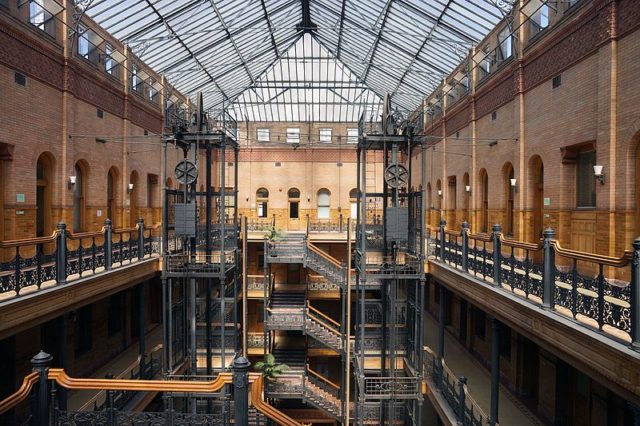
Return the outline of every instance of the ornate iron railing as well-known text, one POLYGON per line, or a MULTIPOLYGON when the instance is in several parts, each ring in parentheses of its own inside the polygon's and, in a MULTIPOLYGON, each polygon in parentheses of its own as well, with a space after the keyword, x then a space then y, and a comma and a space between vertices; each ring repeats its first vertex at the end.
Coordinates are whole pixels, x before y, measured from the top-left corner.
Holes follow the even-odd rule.
POLYGON ((564 249, 555 238, 553 229, 544 230, 544 236, 540 243, 519 242, 503 237, 500 225, 494 225, 492 234, 470 234, 468 225, 464 222, 460 233, 446 231, 446 221, 441 221, 438 231, 430 230, 429 238, 435 241, 435 260, 481 279, 501 289, 507 290, 530 301, 575 319, 580 324, 594 328, 613 338, 640 344, 640 238, 634 241, 632 251, 627 251, 619 258, 564 249))
POLYGON ((489 424, 489 418, 470 394, 466 385, 467 379, 462 376, 457 378, 443 360, 439 360, 436 355, 429 347, 424 347, 424 376, 429 384, 439 390, 442 396, 449 405, 456 416, 459 423, 464 426, 483 426, 489 424))
POLYGON ((114 267, 136 262, 160 254, 160 225, 145 227, 143 220, 139 220, 135 228, 112 229, 110 220, 106 220, 104 228, 96 232, 70 233, 63 222, 57 225, 57 229, 50 237, 44 237, 0 242, 0 293, 5 301, 18 296, 25 291, 40 290, 43 286, 59 285, 91 275, 109 271, 114 267))
MULTIPOLYGON (((31 360, 34 371, 25 378, 20 388, 15 393, 0 401, 0 416, 31 397, 31 424, 79 425, 96 424, 111 426, 149 424, 173 424, 177 425, 210 424, 229 424, 231 418, 235 418, 235 424, 247 424, 250 416, 249 404, 257 411, 277 424, 288 426, 300 426, 300 424, 264 401, 264 379, 259 373, 249 373, 250 364, 245 358, 237 358, 233 364, 233 373, 221 373, 213 380, 142 380, 120 379, 81 379, 69 377, 63 369, 49 368, 53 357, 42 351, 31 360), (172 395, 198 394, 214 396, 226 386, 233 386, 233 405, 233 416, 221 416, 217 413, 209 414, 192 414, 179 412, 173 405, 172 395), (96 411, 67 411, 59 405, 58 391, 61 387, 70 390, 97 390, 106 392, 106 403, 103 410, 96 411), (116 392, 155 392, 162 393, 165 403, 163 412, 151 412, 135 413, 125 411, 115 403, 116 392)), ((255 413, 250 417, 254 419, 258 417, 255 413)))
POLYGON ((340 289, 339 285, 331 281, 324 276, 320 275, 307 275, 307 291, 339 291, 340 289))
POLYGON ((421 384, 417 376, 409 377, 364 377, 364 397, 369 400, 378 399, 414 399, 418 397, 421 392, 421 384))

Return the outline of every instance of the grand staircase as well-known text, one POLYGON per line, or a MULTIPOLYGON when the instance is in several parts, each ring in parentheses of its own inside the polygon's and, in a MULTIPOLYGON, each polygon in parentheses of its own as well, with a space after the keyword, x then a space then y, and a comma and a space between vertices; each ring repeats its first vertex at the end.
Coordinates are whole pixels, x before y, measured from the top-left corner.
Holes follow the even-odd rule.
POLYGON ((308 303, 307 305, 305 318, 304 331, 307 335, 317 340, 324 345, 337 351, 342 350, 342 336, 340 332, 340 324, 339 324, 330 318, 314 308, 308 303))
POLYGON ((309 403, 322 410, 338 420, 341 420, 342 412, 341 402, 339 392, 339 388, 334 388, 335 385, 318 375, 313 374, 309 371, 305 378, 304 392, 304 399, 309 403))

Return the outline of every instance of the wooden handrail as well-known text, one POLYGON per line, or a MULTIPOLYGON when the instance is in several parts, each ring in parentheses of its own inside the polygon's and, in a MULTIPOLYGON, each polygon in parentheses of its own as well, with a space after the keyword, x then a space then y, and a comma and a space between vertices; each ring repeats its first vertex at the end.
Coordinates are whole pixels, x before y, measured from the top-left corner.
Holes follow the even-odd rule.
POLYGON ((536 243, 524 242, 514 240, 509 238, 505 238, 504 234, 500 233, 500 241, 506 246, 527 250, 537 251, 542 249, 542 245, 540 242, 536 243))
POLYGON ((332 382, 331 381, 310 368, 309 364, 306 365, 307 369, 307 372, 314 376, 318 378, 325 383, 329 385, 335 389, 338 390, 340 389, 340 386, 332 382))
POLYGON ((334 258, 328 254, 314 246, 312 243, 308 242, 307 245, 310 250, 317 254, 321 256, 326 260, 331 263, 338 267, 342 267, 342 265, 334 258))
POLYGON ((475 234, 469 233, 468 237, 471 239, 487 242, 492 242, 493 240, 491 234, 485 233, 481 233, 475 234))
POLYGON ((251 403, 257 410, 278 424, 284 426, 303 426, 293 419, 264 401, 264 377, 259 373, 249 373, 249 380, 251 384, 251 403))
POLYGON ((620 267, 627 265, 631 261, 633 254, 631 251, 625 251, 621 257, 615 257, 597 254, 581 252, 569 249, 563 248, 557 240, 550 240, 557 254, 567 257, 573 258, 577 260, 586 261, 596 263, 600 263, 607 266, 620 267))
MULTIPOLYGON (((339 328, 340 324, 336 321, 326 315, 315 308, 311 306, 310 302, 311 301, 307 300, 307 305, 308 309, 314 313, 319 315, 323 318, 327 320, 331 323, 339 328)), ((328 326, 335 331, 339 334, 341 333, 333 328, 335 327, 328 326)))
POLYGON ((165 380, 146 380, 112 379, 74 378, 67 375, 63 369, 55 368, 50 368, 48 374, 48 378, 55 381, 59 385, 67 389, 76 390, 116 390, 172 392, 216 392, 221 389, 224 385, 232 382, 232 373, 220 373, 215 380, 209 381, 187 381, 165 380))
POLYGON ((24 377, 23 381, 19 389, 14 393, 10 395, 6 398, 0 402, 0 416, 13 408, 18 404, 26 399, 31 391, 35 383, 39 382, 39 375, 37 372, 33 372, 28 375, 24 377))
POLYGON ((51 236, 43 237, 38 237, 22 239, 12 240, 0 241, 0 248, 9 248, 23 246, 39 244, 50 243, 55 241, 60 231, 56 230, 52 234, 51 236))

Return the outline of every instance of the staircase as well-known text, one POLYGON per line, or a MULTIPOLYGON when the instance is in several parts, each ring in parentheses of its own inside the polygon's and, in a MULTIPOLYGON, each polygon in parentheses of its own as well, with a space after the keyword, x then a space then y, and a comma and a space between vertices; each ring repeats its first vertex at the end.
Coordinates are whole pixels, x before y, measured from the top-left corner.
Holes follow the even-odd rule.
POLYGON ((276 359, 277 364, 278 363, 286 364, 290 369, 288 372, 304 371, 306 364, 306 347, 275 347, 272 352, 276 359))
POLYGON ((309 305, 306 310, 304 330, 307 335, 317 340, 326 346, 340 352, 343 346, 342 343, 342 336, 340 332, 340 325, 331 319, 309 305))
POLYGON ((271 304, 271 309, 286 308, 303 308, 305 304, 305 293, 279 292, 274 291, 270 298, 271 304))
POLYGON ((346 284, 345 269, 340 262, 311 244, 307 244, 304 260, 303 262, 305 266, 310 268, 326 278, 331 282, 343 289, 344 289, 346 284))
POLYGON ((268 246, 266 259, 268 263, 302 263, 304 258, 305 248, 305 234, 287 234, 282 240, 268 243, 268 246))
POLYGON ((307 373, 303 390, 304 398, 307 402, 322 410, 333 417, 337 420, 341 420, 342 412, 339 387, 311 370, 307 367, 307 373))

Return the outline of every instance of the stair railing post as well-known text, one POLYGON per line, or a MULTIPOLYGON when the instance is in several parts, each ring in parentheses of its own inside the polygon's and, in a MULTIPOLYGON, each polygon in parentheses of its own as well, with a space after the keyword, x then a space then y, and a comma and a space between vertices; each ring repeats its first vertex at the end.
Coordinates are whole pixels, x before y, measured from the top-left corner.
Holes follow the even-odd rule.
POLYGON ((104 242, 103 246, 105 270, 109 271, 112 270, 112 222, 108 217, 105 222, 104 231, 104 242))
POLYGON ((57 224, 58 236, 57 234, 56 255, 56 284, 66 284, 67 274, 67 261, 66 224, 62 222, 57 224))
POLYGON ((501 273, 502 269, 501 264, 501 225, 497 224, 494 224, 492 229, 493 229, 492 237, 493 241, 493 286, 501 286, 501 273))
POLYGON ((467 221, 464 221, 462 224, 461 236, 462 242, 462 255, 461 266, 464 272, 468 272, 468 239, 469 225, 467 221))
POLYGON ((630 296, 631 304, 630 311, 631 309, 631 331, 632 345, 636 347, 640 346, 640 237, 637 237, 633 243, 633 252, 631 266, 631 292, 630 296))
POLYGON ((468 379, 464 376, 460 376, 458 380, 459 388, 459 404, 458 419, 461 424, 465 425, 466 396, 465 391, 465 387, 468 379))
POLYGON ((445 256, 445 230, 446 222, 445 220, 441 220, 439 229, 440 233, 440 243, 439 252, 440 261, 444 262, 445 256))
POLYGON ((41 351, 31 359, 31 363, 33 371, 39 374, 39 380, 35 386, 35 408, 33 411, 33 425, 38 426, 49 426, 49 386, 48 373, 53 357, 49 354, 43 351, 41 351))
POLYGON ((543 233, 543 249, 544 253, 543 260, 543 306, 549 308, 553 308, 554 304, 554 299, 555 281, 554 277, 555 273, 555 257, 554 248, 552 243, 555 233, 553 229, 547 228, 543 233))
POLYGON ((138 234, 137 242, 138 260, 142 260, 144 257, 144 219, 140 218, 137 222, 138 234))
POLYGON ((238 356, 233 363, 233 388, 234 392, 233 397, 234 401, 235 421, 235 425, 240 426, 248 426, 248 410, 249 406, 248 401, 249 386, 248 373, 251 364, 244 356, 238 356))
POLYGON ((342 233, 343 229, 343 217, 342 213, 340 213, 339 218, 339 232, 342 233))

